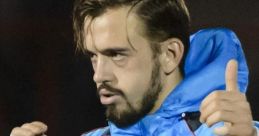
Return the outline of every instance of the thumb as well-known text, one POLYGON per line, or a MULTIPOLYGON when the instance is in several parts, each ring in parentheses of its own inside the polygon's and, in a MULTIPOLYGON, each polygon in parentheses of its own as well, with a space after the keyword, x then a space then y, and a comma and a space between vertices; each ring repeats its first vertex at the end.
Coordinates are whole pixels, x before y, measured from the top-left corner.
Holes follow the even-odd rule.
POLYGON ((238 91, 237 78, 238 64, 236 60, 233 59, 231 60, 227 63, 227 65, 226 69, 225 74, 226 90, 229 91, 238 91))

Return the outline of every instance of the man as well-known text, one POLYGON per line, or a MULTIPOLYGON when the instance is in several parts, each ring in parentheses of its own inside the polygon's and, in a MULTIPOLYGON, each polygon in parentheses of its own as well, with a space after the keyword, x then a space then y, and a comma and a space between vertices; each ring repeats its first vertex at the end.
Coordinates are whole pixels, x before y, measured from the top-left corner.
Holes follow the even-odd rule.
MULTIPOLYGON (((198 32, 189 39, 189 14, 183 0, 79 0, 75 2, 74 15, 74 24, 75 36, 78 48, 86 53, 90 56, 94 71, 94 80, 96 84, 101 103, 106 106, 106 116, 109 122, 109 126, 83 135, 83 136, 122 135, 140 135, 147 136, 152 135, 167 136, 204 135, 208 136, 217 135, 251 136, 258 135, 252 121, 250 106, 242 92, 246 91, 248 71, 243 53, 238 40, 231 31, 224 29, 209 29, 198 32), (188 55, 186 55, 188 49, 190 44, 188 55), (183 63, 185 59, 185 68, 183 63)), ((47 128, 42 122, 32 122, 13 129, 11 135, 14 136, 22 135, 26 136, 43 135, 47 128)))

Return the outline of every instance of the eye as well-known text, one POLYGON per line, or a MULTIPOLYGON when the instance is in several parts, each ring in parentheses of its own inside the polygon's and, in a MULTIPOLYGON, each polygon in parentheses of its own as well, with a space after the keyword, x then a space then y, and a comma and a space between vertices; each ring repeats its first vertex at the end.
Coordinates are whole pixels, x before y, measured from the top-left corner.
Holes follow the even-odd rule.
POLYGON ((126 56, 124 54, 113 52, 115 53, 111 53, 110 57, 111 57, 113 61, 119 61, 123 60, 126 56))

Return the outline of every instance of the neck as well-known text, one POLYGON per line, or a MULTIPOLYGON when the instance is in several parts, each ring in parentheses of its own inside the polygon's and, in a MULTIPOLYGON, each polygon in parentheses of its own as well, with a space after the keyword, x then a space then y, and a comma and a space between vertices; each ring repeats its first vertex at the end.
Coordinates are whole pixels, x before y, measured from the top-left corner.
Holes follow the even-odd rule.
POLYGON ((167 97, 175 88, 182 80, 183 78, 179 68, 177 68, 174 72, 170 74, 165 76, 165 80, 164 81, 162 90, 159 95, 157 100, 153 108, 150 112, 150 114, 151 114, 158 110, 164 101, 167 97))

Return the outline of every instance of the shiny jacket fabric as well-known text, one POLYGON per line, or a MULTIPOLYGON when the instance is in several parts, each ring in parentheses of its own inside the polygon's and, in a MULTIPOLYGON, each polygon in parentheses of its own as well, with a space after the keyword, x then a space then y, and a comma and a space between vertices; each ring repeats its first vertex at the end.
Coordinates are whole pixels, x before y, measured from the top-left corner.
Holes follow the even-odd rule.
POLYGON ((131 126, 126 128, 118 128, 111 122, 109 122, 109 126, 104 128, 93 131, 81 136, 101 136, 106 135, 105 132, 110 131, 110 135, 115 136, 192 136, 196 135, 201 136, 214 136, 213 132, 213 128, 224 123, 219 123, 210 128, 203 124, 194 132, 191 131, 186 122, 181 115, 186 112, 199 111, 199 108, 202 101, 206 96, 215 90, 225 90, 225 70, 227 62, 231 59, 234 59, 238 61, 238 85, 241 92, 245 94, 248 83, 248 69, 243 51, 240 43, 236 35, 230 30, 223 28, 217 28, 215 29, 205 29, 197 32, 190 37, 190 48, 185 61, 185 76, 183 81, 170 93, 161 106, 155 113, 147 115, 138 122, 131 126))

